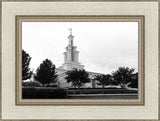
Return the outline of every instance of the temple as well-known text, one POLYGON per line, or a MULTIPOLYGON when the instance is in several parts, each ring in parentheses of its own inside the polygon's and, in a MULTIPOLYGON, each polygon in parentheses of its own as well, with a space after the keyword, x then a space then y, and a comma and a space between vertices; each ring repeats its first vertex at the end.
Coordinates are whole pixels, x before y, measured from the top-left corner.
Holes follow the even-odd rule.
MULTIPOLYGON (((58 76, 58 79, 57 83, 58 87, 67 88, 68 88, 72 87, 71 83, 67 83, 67 80, 65 79, 66 75, 66 73, 68 70, 79 69, 84 69, 84 65, 81 65, 80 61, 79 63, 79 51, 75 50, 78 48, 75 46, 74 45, 74 36, 72 34, 72 29, 68 29, 70 30, 70 35, 68 37, 68 44, 66 48, 65 47, 66 51, 62 54, 64 54, 64 63, 58 68, 56 68, 56 72, 58 76)), ((91 82, 84 85, 86 87, 96 87, 96 84, 94 80, 91 80, 91 82)), ((100 75, 100 73, 86 71, 89 73, 89 78, 92 79, 96 76, 94 75, 100 75)))

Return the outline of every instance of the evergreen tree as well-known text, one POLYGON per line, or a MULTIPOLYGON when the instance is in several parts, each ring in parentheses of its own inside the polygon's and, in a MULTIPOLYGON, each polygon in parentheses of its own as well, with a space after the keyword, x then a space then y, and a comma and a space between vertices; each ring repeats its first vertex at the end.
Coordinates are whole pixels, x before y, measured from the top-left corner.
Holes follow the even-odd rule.
POLYGON ((35 75, 35 79, 40 82, 44 87, 45 84, 49 84, 48 85, 52 82, 55 83, 57 80, 57 76, 55 70, 55 65, 50 61, 52 60, 46 59, 40 64, 40 65, 37 70, 36 72, 38 73, 35 75))
POLYGON ((22 51, 22 80, 26 80, 30 78, 32 73, 30 70, 29 66, 31 58, 30 55, 23 50, 22 51))

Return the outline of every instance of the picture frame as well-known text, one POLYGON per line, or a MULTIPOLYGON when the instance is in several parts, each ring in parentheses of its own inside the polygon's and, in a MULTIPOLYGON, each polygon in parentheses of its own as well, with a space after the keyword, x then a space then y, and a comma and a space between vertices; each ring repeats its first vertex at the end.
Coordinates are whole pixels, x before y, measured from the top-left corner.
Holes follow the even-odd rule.
POLYGON ((30 100, 26 99, 22 99, 21 95, 22 90, 22 86, 21 82, 22 78, 21 71, 22 71, 21 66, 20 67, 22 61, 20 57, 18 56, 16 56, 16 76, 17 74, 16 83, 16 105, 64 105, 112 105, 144 105, 144 57, 144 31, 143 33, 144 27, 144 20, 145 20, 144 16, 16 16, 16 36, 16 48, 18 48, 16 51, 16 55, 22 55, 21 51, 22 49, 21 44, 22 46, 22 22, 46 22, 44 21, 51 22, 66 22, 64 21, 71 22, 84 22, 82 21, 89 22, 115 22, 132 22, 137 21, 139 25, 138 24, 139 32, 139 48, 139 53, 138 51, 139 58, 138 62, 139 66, 139 89, 138 87, 139 93, 139 99, 119 99, 105 100, 93 99, 85 100, 81 99, 76 100, 66 99, 61 99, 55 100, 57 99, 50 100, 52 99, 46 100, 48 99, 43 100, 37 99, 30 100))
POLYGON ((155 46, 159 43, 159 6, 160 4, 158 0, 130 1, 122 0, 120 3, 115 0, 107 1, 92 1, 88 0, 68 1, 70 0, 62 1, 57 1, 53 0, 45 1, 30 1, 20 0, 14 1, 2 0, 1 3, 1 30, 2 35, 1 40, 1 61, 2 59, 1 66, 1 116, 2 114, 1 120, 21 120, 19 119, 28 120, 97 120, 142 120, 140 119, 147 120, 159 120, 159 106, 158 102, 159 98, 159 89, 157 85, 159 85, 159 46, 155 46), (87 100, 89 101, 78 100, 21 100, 20 86, 21 74, 21 58, 20 60, 21 54, 21 25, 22 21, 64 21, 69 21, 113 21, 135 21, 139 22, 139 43, 139 57, 140 59, 138 63, 140 72, 139 81, 140 86, 139 91, 140 98, 134 102, 134 100, 127 101, 123 100, 87 100), (12 67, 10 71, 9 76, 6 76, 7 70, 11 65, 12 67), (126 116, 122 116, 123 112, 127 112, 129 114, 126 116), (30 4, 32 10, 26 11, 28 8, 30 4), (151 29, 151 25, 157 28, 156 30, 151 29), (113 117, 113 112, 116 112, 117 117, 113 117), (136 117, 131 114, 134 109, 136 117), (73 11, 75 6, 78 8, 77 11, 73 11), (41 116, 45 109, 46 112, 44 116, 41 116), (150 79, 152 79, 154 83, 151 85, 150 79), (106 111, 108 115, 100 113, 106 111), (11 82, 11 79, 14 79, 16 83, 11 82), (32 115, 26 116, 24 112, 32 115), (90 7, 81 11, 80 10, 86 7, 90 7), (40 9, 40 5, 44 7, 44 9, 40 9), (73 115, 69 115, 69 111, 73 113, 73 115), (137 6, 137 11, 135 10, 134 6, 137 6), (153 16, 158 19, 154 21, 153 16), (34 111, 40 111, 40 113, 37 112, 33 114, 34 111), (50 115, 54 112, 57 115, 50 115), (7 84, 9 89, 6 91, 7 84), (85 116, 84 112, 89 113, 85 116), (66 109, 66 106, 70 108, 71 109, 66 109), (64 10, 59 8, 64 7, 64 10), (97 111, 101 111, 97 114, 96 113, 97 111), (63 113, 66 116, 62 117, 63 113), (112 5, 112 8, 108 7, 112 5), (129 12, 125 12, 126 9, 129 12), (5 33, 8 33, 7 37, 5 33), (152 97, 152 100, 148 99, 152 97), (156 92, 154 94, 151 92, 156 92), (74 111, 77 110, 77 113, 74 111), (118 12, 118 8, 120 11, 118 12), (55 109, 53 112, 53 108, 55 109), (149 40, 152 39, 153 41, 149 40), (9 93, 14 92, 11 94, 9 93))

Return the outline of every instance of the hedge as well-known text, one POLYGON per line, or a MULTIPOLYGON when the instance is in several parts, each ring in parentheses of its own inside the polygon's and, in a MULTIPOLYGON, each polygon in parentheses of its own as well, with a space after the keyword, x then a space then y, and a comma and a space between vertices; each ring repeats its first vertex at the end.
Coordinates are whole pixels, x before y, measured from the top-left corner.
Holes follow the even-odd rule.
POLYGON ((63 99, 67 97, 67 91, 64 89, 58 88, 54 89, 56 88, 47 88, 43 87, 45 88, 41 87, 38 88, 32 87, 28 88, 22 88, 22 98, 25 99, 63 99))
POLYGON ((134 90, 124 89, 104 89, 100 88, 102 89, 70 89, 68 90, 68 94, 134 94, 138 93, 138 90, 134 90))

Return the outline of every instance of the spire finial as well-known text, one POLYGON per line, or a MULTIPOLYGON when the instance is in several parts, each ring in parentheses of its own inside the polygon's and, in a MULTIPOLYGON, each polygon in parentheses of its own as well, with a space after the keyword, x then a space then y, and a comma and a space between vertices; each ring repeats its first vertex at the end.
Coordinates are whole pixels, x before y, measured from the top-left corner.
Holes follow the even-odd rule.
POLYGON ((70 34, 71 36, 72 34, 72 28, 69 28, 70 34))

